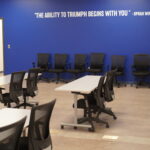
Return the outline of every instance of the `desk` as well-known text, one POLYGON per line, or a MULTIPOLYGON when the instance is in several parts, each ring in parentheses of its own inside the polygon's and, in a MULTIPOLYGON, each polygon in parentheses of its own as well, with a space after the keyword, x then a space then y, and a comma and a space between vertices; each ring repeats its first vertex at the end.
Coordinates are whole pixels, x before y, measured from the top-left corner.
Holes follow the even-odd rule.
POLYGON ((31 110, 23 109, 8 108, 4 108, 0 110, 0 127, 2 127, 13 123, 21 119, 26 116, 27 116, 26 121, 24 127, 27 127, 29 125, 30 117, 31 110))
MULTIPOLYGON (((11 78, 11 74, 7 74, 9 75, 0 76, 0 86, 5 85, 10 83, 11 78)), ((24 79, 27 79, 28 73, 26 73, 24 79)))
POLYGON ((92 128, 92 125, 88 124, 90 125, 82 124, 78 124, 77 111, 77 93, 88 94, 92 92, 98 85, 100 78, 100 76, 88 75, 83 77, 66 84, 55 89, 57 91, 63 91, 70 92, 74 94, 74 123, 61 123, 61 127, 66 126, 81 127, 86 128, 90 128, 88 129, 92 128))
MULTIPOLYGON (((11 79, 11 74, 7 74, 9 75, 0 76, 0 86, 5 85, 10 83, 11 79)), ((27 79, 28 75, 28 73, 25 73, 24 79, 27 79)), ((40 74, 42 73, 38 73, 38 76, 42 75, 40 74)))

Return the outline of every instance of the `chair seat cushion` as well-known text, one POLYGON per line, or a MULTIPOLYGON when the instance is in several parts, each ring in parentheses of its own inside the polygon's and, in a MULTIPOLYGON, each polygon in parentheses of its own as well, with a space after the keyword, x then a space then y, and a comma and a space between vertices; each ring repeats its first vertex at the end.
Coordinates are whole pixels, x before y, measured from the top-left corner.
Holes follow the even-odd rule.
POLYGON ((46 72, 48 70, 44 68, 35 68, 33 69, 39 73, 46 72))
POLYGON ((119 71, 115 72, 116 77, 117 76, 120 76, 124 74, 123 72, 117 72, 119 71))
MULTIPOLYGON (((81 108, 82 109, 86 108, 85 100, 83 99, 79 99, 77 102, 77 108, 81 108)), ((73 103, 73 107, 74 109, 74 105, 73 103)))
POLYGON ((8 93, 4 93, 3 96, 3 98, 5 102, 3 103, 9 103, 14 102, 18 103, 17 99, 16 101, 14 101, 10 98, 10 94, 8 93))
POLYGON ((9 93, 5 93, 4 92, 3 97, 8 97, 9 99, 10 94, 9 93))
POLYGON ((67 71, 67 72, 74 73, 81 73, 85 71, 78 69, 70 69, 68 70, 67 71))
POLYGON ((150 74, 147 70, 146 72, 133 72, 133 75, 136 76, 148 76, 150 74))
POLYGON ((102 72, 102 69, 87 69, 87 72, 92 72, 97 73, 102 72))
MULTIPOLYGON (((85 109, 87 107, 85 101, 85 99, 79 99, 77 102, 77 108, 85 109)), ((95 107, 96 105, 96 101, 93 97, 92 95, 88 95, 88 105, 90 105, 90 107, 95 107)), ((74 103, 73 106, 74 108, 74 103)))
POLYGON ((19 141, 19 150, 28 150, 29 149, 28 146, 28 137, 21 137, 19 141))
POLYGON ((23 95, 25 96, 29 96, 33 97, 36 96, 35 91, 28 92, 27 88, 23 88, 23 95))
POLYGON ((51 69, 49 70, 48 71, 48 72, 57 73, 61 73, 65 71, 64 69, 51 69))

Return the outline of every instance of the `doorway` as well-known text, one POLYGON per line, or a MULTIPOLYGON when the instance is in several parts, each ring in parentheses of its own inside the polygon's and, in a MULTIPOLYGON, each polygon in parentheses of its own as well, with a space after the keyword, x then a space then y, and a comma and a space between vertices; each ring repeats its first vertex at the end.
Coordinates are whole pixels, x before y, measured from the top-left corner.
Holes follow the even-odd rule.
POLYGON ((3 29, 3 20, 4 19, 0 18, 0 73, 4 72, 4 42, 3 29))

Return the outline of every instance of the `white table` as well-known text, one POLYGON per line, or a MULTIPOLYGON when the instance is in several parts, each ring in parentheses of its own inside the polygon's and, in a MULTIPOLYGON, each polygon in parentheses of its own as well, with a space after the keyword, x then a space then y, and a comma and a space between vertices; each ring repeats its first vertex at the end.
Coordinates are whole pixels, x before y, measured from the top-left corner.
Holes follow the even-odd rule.
POLYGON ((67 126, 80 127, 86 128, 90 128, 93 127, 89 124, 90 125, 84 124, 78 124, 77 111, 77 93, 88 94, 92 92, 93 90, 97 88, 100 78, 100 76, 90 75, 88 75, 83 77, 66 84, 55 89, 57 91, 63 91, 70 92, 74 93, 74 123, 61 123, 62 128, 63 126, 67 126))
MULTIPOLYGON (((0 86, 2 86, 10 83, 11 78, 11 74, 7 74, 9 75, 0 76, 0 86)), ((26 73, 24 79, 27 79, 28 73, 26 73)))
MULTIPOLYGON (((6 75, 0 76, 0 86, 2 86, 10 83, 11 79, 11 74, 6 75)), ((28 75, 28 73, 25 73, 24 79, 27 79, 28 75)), ((42 75, 40 74, 42 73, 38 73, 38 76, 42 75)))
POLYGON ((27 127, 29 124, 31 110, 25 109, 8 108, 7 108, 2 108, 4 109, 0 109, 0 127, 2 127, 13 123, 20 120, 21 119, 26 116, 27 117, 26 120, 24 127, 27 127))

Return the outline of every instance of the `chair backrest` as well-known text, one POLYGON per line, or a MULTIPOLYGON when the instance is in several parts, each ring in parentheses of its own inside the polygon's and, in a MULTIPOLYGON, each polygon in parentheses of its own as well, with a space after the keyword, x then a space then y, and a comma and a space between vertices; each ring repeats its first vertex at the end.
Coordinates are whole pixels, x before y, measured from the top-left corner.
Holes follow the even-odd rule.
POLYGON ((50 54, 48 53, 38 53, 37 55, 38 59, 37 66, 40 68, 44 69, 48 69, 49 60, 50 58, 50 54))
POLYGON ((10 94, 10 98, 15 102, 18 103, 18 97, 23 95, 23 92, 22 85, 25 73, 24 71, 20 72, 15 72, 11 74, 11 79, 9 89, 10 94))
POLYGON ((150 56, 146 54, 137 54, 135 55, 134 56, 134 64, 135 68, 144 69, 144 70, 148 68, 149 68, 150 64, 150 56))
POLYGON ((0 149, 3 150, 18 150, 19 139, 21 135, 23 128, 26 118, 25 116, 24 118, 14 123, 7 126, 3 127, 0 128, 0 149))
POLYGON ((34 97, 36 94, 37 89, 38 91, 37 82, 38 73, 37 69, 30 69, 28 73, 28 76, 26 84, 27 82, 27 91, 28 95, 31 95, 29 96, 34 97))
POLYGON ((110 71, 106 73, 106 76, 104 84, 104 95, 105 101, 109 101, 108 102, 113 100, 114 91, 113 86, 115 74, 115 71, 110 71))
POLYGON ((67 62, 67 56, 69 55, 65 54, 55 54, 55 69, 65 69, 67 62))
POLYGON ((111 58, 111 69, 114 70, 112 69, 117 69, 117 71, 123 71, 124 70, 125 62, 125 56, 121 55, 112 55, 111 58))
POLYGON ((34 150, 43 150, 49 147, 52 147, 52 143, 49 128, 49 124, 51 116, 56 100, 54 100, 50 102, 49 103, 37 106, 32 108, 31 112, 31 116, 30 119, 28 135, 29 139, 29 149, 34 150))
POLYGON ((102 53, 91 53, 90 67, 90 68, 95 69, 103 68, 102 67, 104 59, 104 54, 102 53))
POLYGON ((104 89, 103 91, 104 87, 104 81, 105 77, 103 76, 102 75, 99 81, 98 86, 94 92, 94 96, 96 100, 97 106, 102 108, 104 105, 104 94, 103 96, 104 92, 104 89))
POLYGON ((75 61, 74 65, 75 63, 74 68, 77 69, 82 69, 80 70, 85 69, 86 61, 86 55, 82 54, 75 54, 75 61))

